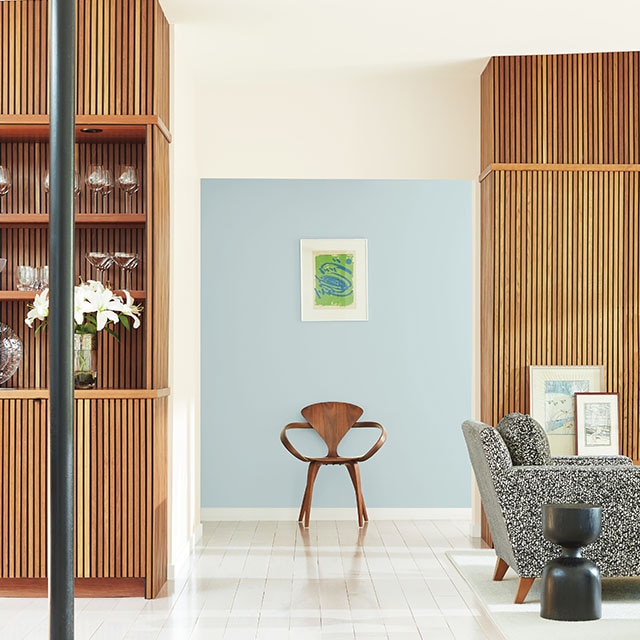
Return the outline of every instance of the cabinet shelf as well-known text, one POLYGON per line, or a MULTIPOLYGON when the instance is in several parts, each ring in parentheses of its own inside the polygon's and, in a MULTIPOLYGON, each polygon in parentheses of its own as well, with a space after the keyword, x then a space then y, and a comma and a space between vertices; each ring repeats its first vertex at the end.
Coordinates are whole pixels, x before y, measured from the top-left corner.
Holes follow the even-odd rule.
MULTIPOLYGON (((74 390, 74 397, 77 399, 130 398, 138 398, 142 399, 167 397, 170 393, 170 388, 133 389, 115 388, 112 389, 107 388, 103 389, 83 390, 74 390)), ((41 387, 43 388, 0 388, 0 400, 8 398, 49 399, 49 388, 41 387)))
MULTIPOLYGON (((145 225, 147 216, 143 213, 77 213, 75 216, 75 222, 77 226, 103 226, 114 225, 132 227, 136 226, 141 227, 145 225)), ((0 213, 0 227, 16 225, 23 226, 47 226, 50 222, 50 218, 49 214, 43 213, 28 213, 24 214, 8 213, 0 213)))
MULTIPOLYGON (((1 290, 0 290, 0 301, 18 301, 20 300, 33 301, 35 296, 39 291, 1 290)), ((129 292, 135 301, 146 299, 146 292, 142 290, 130 290, 129 292)), ((122 290, 116 290, 115 293, 122 296, 122 290)))
MULTIPOLYGON (((101 115, 97 116, 85 115, 76 115, 75 121, 76 137, 76 142, 83 143, 101 143, 118 141, 132 143, 145 142, 148 125, 156 125, 167 140, 171 141, 171 135, 162 119, 154 115, 136 115, 118 116, 101 115), (91 129, 99 131, 85 131, 91 129)), ((50 134, 50 119, 48 115, 22 115, 0 114, 0 126, 7 129, 2 132, 3 140, 12 142, 27 140, 37 142, 45 142, 49 140, 50 134)))

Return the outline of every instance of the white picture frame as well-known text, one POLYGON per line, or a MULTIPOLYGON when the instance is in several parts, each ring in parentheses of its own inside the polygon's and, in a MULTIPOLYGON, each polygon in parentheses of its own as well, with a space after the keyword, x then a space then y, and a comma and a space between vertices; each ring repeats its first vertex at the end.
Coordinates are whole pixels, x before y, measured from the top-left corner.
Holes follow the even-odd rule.
POLYGON ((574 394, 584 392, 599 392, 603 390, 604 378, 604 366, 529 366, 530 397, 529 414, 541 424, 547 434, 552 456, 573 455, 577 454, 576 441, 575 408, 574 394))
POLYGON ((575 394, 576 440, 577 455, 619 455, 619 399, 617 393, 608 393, 589 392, 575 394))
POLYGON ((301 281, 301 321, 368 321, 368 288, 367 239, 300 239, 301 281))

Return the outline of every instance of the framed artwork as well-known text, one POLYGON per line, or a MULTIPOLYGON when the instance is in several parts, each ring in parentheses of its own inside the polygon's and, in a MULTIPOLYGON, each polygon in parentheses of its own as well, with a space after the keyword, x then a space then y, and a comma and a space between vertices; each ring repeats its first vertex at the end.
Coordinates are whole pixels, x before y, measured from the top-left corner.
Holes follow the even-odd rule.
POLYGON ((576 444, 578 455, 619 455, 619 402, 617 393, 575 393, 576 444))
POLYGON ((604 380, 604 367, 598 366, 530 366, 530 415, 542 425, 547 434, 552 455, 576 455, 575 397, 575 393, 601 392, 604 380))
POLYGON ((353 320, 366 321, 368 317, 367 282, 367 239, 302 239, 300 244, 301 260, 301 321, 346 321, 353 320))

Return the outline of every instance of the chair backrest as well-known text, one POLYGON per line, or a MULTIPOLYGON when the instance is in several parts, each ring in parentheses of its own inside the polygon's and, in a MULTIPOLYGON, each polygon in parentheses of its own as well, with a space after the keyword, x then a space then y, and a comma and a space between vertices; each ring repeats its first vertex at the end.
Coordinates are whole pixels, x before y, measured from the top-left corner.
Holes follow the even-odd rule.
POLYGON ((328 447, 328 456, 337 456, 337 449, 341 440, 354 424, 362 415, 364 410, 356 405, 340 402, 322 402, 307 406, 301 410, 301 414, 320 436, 328 447))
POLYGON ((512 467, 509 451, 497 430, 490 426, 480 422, 472 421, 465 421, 462 426, 464 436, 472 466, 480 494, 496 553, 512 567, 517 566, 507 529, 500 498, 496 490, 496 483, 500 482, 499 475, 512 467))

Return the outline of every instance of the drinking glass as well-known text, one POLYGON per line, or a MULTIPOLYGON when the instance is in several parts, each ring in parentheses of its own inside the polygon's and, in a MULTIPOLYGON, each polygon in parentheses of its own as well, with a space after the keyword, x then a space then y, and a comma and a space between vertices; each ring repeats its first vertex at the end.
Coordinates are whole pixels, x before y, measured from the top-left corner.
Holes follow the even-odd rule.
POLYGON ((89 166, 85 180, 86 184, 93 193, 93 208, 94 212, 97 212, 97 197, 99 192, 102 192, 105 184, 105 168, 99 164, 94 164, 89 166))
POLYGON ((102 187, 103 203, 103 213, 107 210, 106 204, 108 195, 112 193, 114 187, 114 183, 111 171, 105 168, 103 171, 102 187))
MULTIPOLYGON (((74 172, 74 197, 78 197, 81 191, 80 184, 80 178, 78 172, 74 172)), ((43 182, 43 188, 46 193, 49 193, 50 189, 50 176, 49 171, 46 171, 44 175, 43 182)))
POLYGON ((0 166, 0 211, 2 211, 2 206, 3 196, 7 195, 11 188, 11 179, 10 174, 7 168, 1 165, 0 166))
POLYGON ((35 270, 34 288, 38 290, 42 290, 49 287, 49 269, 48 265, 43 265, 45 266, 36 267, 35 270))
POLYGON ((138 191, 140 184, 137 169, 131 165, 124 165, 117 180, 118 187, 126 194, 127 200, 127 213, 131 213, 132 197, 134 193, 138 191))
POLYGON ((89 252, 85 254, 85 259, 96 269, 101 272, 105 272, 113 265, 114 261, 113 257, 109 253, 97 252, 89 252))
POLYGON ((137 253, 115 252, 112 257, 115 262, 122 270, 121 285, 123 289, 130 290, 130 285, 131 273, 139 264, 139 257, 137 253))
POLYGON ((16 288, 21 291, 35 290, 36 275, 36 271, 35 267, 26 265, 18 265, 16 268, 15 278, 16 276, 16 288))

